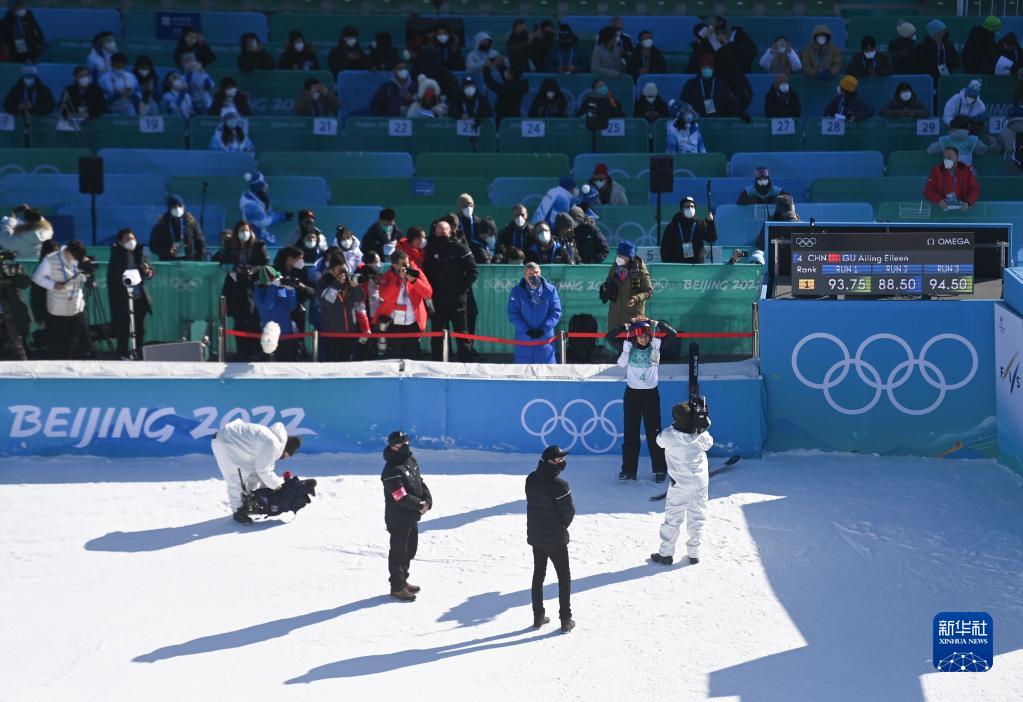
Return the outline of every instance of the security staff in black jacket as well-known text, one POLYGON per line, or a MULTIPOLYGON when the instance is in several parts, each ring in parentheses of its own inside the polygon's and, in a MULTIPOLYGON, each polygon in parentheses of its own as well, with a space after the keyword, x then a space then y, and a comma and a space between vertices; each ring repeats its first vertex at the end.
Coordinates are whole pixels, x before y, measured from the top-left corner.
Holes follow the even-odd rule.
POLYGON ((409 565, 416 554, 418 541, 418 523, 422 515, 432 508, 432 496, 420 473, 418 463, 412 455, 407 434, 401 431, 393 431, 388 437, 388 444, 383 453, 386 463, 381 475, 385 502, 385 523, 390 536, 390 545, 388 558, 390 593, 393 598, 402 601, 414 602, 421 587, 408 583, 409 565))
MULTIPOLYGON (((442 218, 435 223, 433 235, 424 251, 424 262, 422 267, 433 288, 433 298, 434 310, 431 328, 434 332, 443 331, 450 324, 455 332, 468 333, 468 300, 471 288, 478 276, 478 270, 472 254, 467 246, 453 238, 451 224, 442 218)), ((471 362, 473 358, 471 342, 459 339, 457 343, 459 362, 471 362)), ((434 338, 432 343, 434 361, 442 361, 443 338, 434 338)))
POLYGON ((553 563, 559 582, 559 614, 562 632, 567 633, 575 627, 570 605, 571 579, 567 546, 569 539, 568 528, 576 514, 568 483, 558 475, 566 468, 565 457, 569 454, 553 444, 545 449, 536 469, 527 476, 525 486, 527 501, 527 543, 533 548, 534 566, 531 591, 534 619, 533 628, 538 629, 551 620, 545 614, 543 603, 543 588, 548 559, 553 563))
POLYGON ((717 241, 716 226, 713 213, 709 213, 705 219, 696 218, 696 205, 692 196, 686 196, 680 203, 680 210, 664 229, 661 246, 661 260, 665 263, 703 263, 705 259, 705 244, 717 241))

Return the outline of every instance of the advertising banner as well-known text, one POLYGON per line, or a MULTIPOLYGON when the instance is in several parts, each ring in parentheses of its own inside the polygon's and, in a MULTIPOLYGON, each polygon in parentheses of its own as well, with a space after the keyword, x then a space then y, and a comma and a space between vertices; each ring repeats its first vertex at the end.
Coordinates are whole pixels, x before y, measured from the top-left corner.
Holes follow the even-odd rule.
POLYGON ((1023 475, 1023 318, 1003 304, 996 304, 994 314, 995 371, 994 376, 997 413, 997 437, 1000 462, 1023 475))

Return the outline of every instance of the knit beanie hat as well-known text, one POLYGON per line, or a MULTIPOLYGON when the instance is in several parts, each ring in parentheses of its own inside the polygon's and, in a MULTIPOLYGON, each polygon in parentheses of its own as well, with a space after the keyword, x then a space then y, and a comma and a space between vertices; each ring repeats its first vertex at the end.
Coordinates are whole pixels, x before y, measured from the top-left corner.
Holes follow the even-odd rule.
POLYGON ((996 32, 1000 29, 1002 25, 1002 21, 998 17, 993 15, 989 15, 984 21, 982 26, 992 32, 996 32))
POLYGON ((946 25, 940 19, 932 19, 926 26, 927 31, 929 36, 933 38, 937 36, 941 32, 946 30, 946 25))
POLYGON ((619 242, 617 249, 617 254, 623 256, 631 258, 636 257, 636 248, 634 243, 628 240, 623 240, 619 242))
POLYGON ((251 190, 263 190, 268 184, 263 174, 257 171, 244 174, 244 179, 248 182, 251 190))
POLYGON ((840 80, 839 84, 842 90, 849 93, 855 93, 858 86, 858 81, 854 76, 846 75, 840 80))
POLYGON ((571 192, 576 188, 576 184, 571 175, 566 175, 559 178, 559 186, 567 191, 571 192))
POLYGON ((904 20, 900 19, 897 23, 896 31, 900 37, 908 39, 912 37, 917 32, 915 26, 904 20))
POLYGON ((556 232, 561 232, 567 230, 574 230, 575 222, 569 214, 562 212, 557 215, 555 219, 555 226, 554 228, 556 232))

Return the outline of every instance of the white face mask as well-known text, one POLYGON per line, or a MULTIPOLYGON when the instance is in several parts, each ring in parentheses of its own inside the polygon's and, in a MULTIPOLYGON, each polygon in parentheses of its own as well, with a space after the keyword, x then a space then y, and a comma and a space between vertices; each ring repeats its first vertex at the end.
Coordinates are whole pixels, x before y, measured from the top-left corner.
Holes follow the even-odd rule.
POLYGON ((653 40, 648 38, 649 39, 644 39, 641 43, 644 48, 651 48, 653 45, 653 40))
POLYGON ((239 234, 239 238, 241 242, 248 242, 252 237, 252 232, 246 229, 240 230, 239 234))
POLYGON ((91 78, 88 76, 84 76, 77 79, 77 82, 79 86, 84 88, 89 86, 91 82, 91 78))
POLYGON ((293 265, 294 269, 300 270, 304 268, 305 267, 305 263, 304 259, 299 258, 293 265))
POLYGON ((787 94, 790 90, 790 84, 788 83, 783 83, 779 85, 779 92, 787 94))
POLYGON ((954 161, 947 158, 943 160, 943 164, 945 168, 945 169, 950 170, 955 166, 954 161))
POLYGON ((112 41, 108 41, 103 44, 104 50, 108 52, 113 53, 117 50, 116 42, 112 41))
POLYGON ((344 39, 344 43, 349 47, 354 47, 357 43, 357 38, 355 37, 348 37, 344 39))
POLYGON ((828 41, 828 37, 824 35, 820 35, 815 38, 816 43, 821 46, 825 45, 828 41))
POLYGON ((688 219, 692 219, 695 215, 696 212, 695 208, 688 207, 683 209, 683 215, 688 219))
POLYGON ((544 229, 539 231, 537 235, 537 239, 541 244, 546 245, 551 240, 551 236, 550 232, 544 229))
POLYGON ((617 266, 621 267, 626 265, 627 261, 627 259, 621 256, 617 256, 615 260, 617 266))
POLYGON ((304 244, 305 248, 310 249, 314 249, 317 245, 317 241, 314 237, 313 239, 305 239, 304 244))
POLYGON ((470 218, 472 217, 474 209, 472 206, 467 206, 462 208, 462 213, 465 217, 470 218))
POLYGON ((348 238, 340 241, 340 247, 344 250, 350 250, 353 245, 353 238, 348 238))
POLYGON ((765 178, 758 178, 760 179, 756 179, 756 184, 760 187, 767 187, 769 184, 769 179, 765 178))
POLYGON ((130 252, 134 251, 137 247, 137 240, 132 239, 127 241, 123 245, 124 249, 130 252))
POLYGON ((36 79, 33 77, 27 77, 23 79, 23 81, 26 87, 32 87, 34 84, 36 79))
POLYGON ((657 96, 646 96, 646 101, 651 105, 656 102, 657 96))
POLYGON ((300 53, 304 51, 305 46, 304 42, 298 41, 299 42, 295 42, 293 46, 295 51, 300 53))
POLYGON ((427 241, 425 237, 423 237, 416 240, 414 244, 414 248, 422 250, 426 247, 427 241))
POLYGON ((185 82, 180 79, 173 81, 172 86, 174 90, 181 91, 185 90, 186 86, 185 82))
POLYGON ((19 8, 19 9, 15 11, 15 15, 20 18, 24 18, 27 14, 27 9, 25 8, 19 8))
POLYGON ((396 73, 397 79, 404 81, 409 77, 409 71, 406 69, 399 69, 396 73))
POLYGON ((438 34, 436 38, 437 38, 438 43, 443 44, 441 45, 448 43, 450 37, 446 34, 438 34))
POLYGON ((146 68, 139 68, 138 70, 138 74, 142 77, 144 78, 149 76, 151 72, 150 69, 146 68))
POLYGON ((227 88, 225 91, 226 96, 231 98, 235 97, 238 91, 239 90, 235 87, 230 87, 232 88, 227 88))
POLYGON ((175 218, 179 218, 183 217, 186 209, 182 206, 176 206, 170 209, 170 214, 175 218))
POLYGON ((514 221, 517 227, 524 227, 527 219, 523 216, 520 215, 515 217, 514 221))
POLYGON ((974 97, 966 97, 965 100, 966 103, 971 105, 975 103, 978 99, 974 97))
POLYGON ((601 189, 605 186, 607 181, 602 179, 600 180, 594 180, 593 184, 597 189, 601 189))
POLYGON ((911 100, 912 96, 912 91, 902 91, 899 96, 902 101, 907 102, 911 100))
POLYGON ((476 88, 473 86, 469 86, 464 89, 464 94, 468 97, 473 97, 476 93, 476 88))
POLYGON ((548 100, 553 100, 556 94, 556 92, 552 91, 546 91, 545 95, 548 100))
POLYGON ((874 59, 877 53, 876 50, 869 50, 871 51, 866 51, 864 52, 864 56, 868 59, 874 59))

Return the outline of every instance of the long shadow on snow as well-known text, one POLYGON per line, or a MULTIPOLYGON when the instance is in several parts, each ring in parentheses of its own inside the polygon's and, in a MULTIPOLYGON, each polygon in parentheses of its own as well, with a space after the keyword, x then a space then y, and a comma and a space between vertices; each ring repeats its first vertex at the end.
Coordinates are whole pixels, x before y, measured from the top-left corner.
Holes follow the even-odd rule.
POLYGON ((712 499, 738 491, 786 497, 743 507, 749 528, 773 591, 806 641, 807 645, 710 673, 709 697, 739 697, 745 702, 780 702, 784 700, 827 700, 831 702, 923 702, 920 675, 936 672, 931 662, 932 618, 941 611, 988 611, 995 621, 995 653, 1014 651, 1023 645, 1023 572, 1018 556, 1023 549, 1023 524, 1018 517, 1023 504, 1018 487, 991 465, 908 461, 902 465, 848 462, 835 467, 815 466, 815 458, 795 458, 792 467, 769 462, 757 465, 756 470, 736 471, 711 484, 712 499), (992 480, 1006 483, 996 499, 992 499, 992 480))
POLYGON ((229 517, 219 517, 208 521, 174 527, 168 527, 132 532, 115 531, 88 541, 85 545, 85 550, 113 552, 151 552, 175 547, 213 537, 228 534, 264 531, 286 523, 279 520, 262 520, 249 525, 243 525, 235 522, 229 517))
POLYGON ((489 517, 509 515, 525 515, 526 501, 522 499, 460 513, 441 516, 434 519, 428 519, 420 523, 420 533, 433 531, 452 530, 489 517))
POLYGON ((285 684, 309 683, 324 679, 356 677, 388 672, 418 665, 426 664, 457 656, 531 643, 560 634, 560 629, 554 628, 543 634, 519 639, 505 640, 535 631, 531 627, 524 629, 459 643, 424 649, 412 649, 391 653, 362 656, 326 664, 310 670, 304 675, 287 680, 285 684))
POLYGON ((246 646, 284 636, 295 630, 328 621, 353 612, 378 606, 391 600, 389 595, 368 598, 337 607, 264 623, 233 631, 203 637, 179 644, 163 647, 136 657, 132 661, 149 663, 184 656, 207 653, 246 646))

